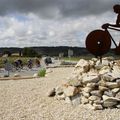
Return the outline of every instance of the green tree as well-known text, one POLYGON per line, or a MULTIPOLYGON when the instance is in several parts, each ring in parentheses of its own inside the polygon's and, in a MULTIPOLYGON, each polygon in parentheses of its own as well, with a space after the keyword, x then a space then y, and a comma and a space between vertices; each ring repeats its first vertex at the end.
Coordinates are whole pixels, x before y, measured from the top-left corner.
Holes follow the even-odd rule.
POLYGON ((26 47, 24 48, 23 49, 23 56, 28 57, 35 57, 39 55, 33 48, 26 47))

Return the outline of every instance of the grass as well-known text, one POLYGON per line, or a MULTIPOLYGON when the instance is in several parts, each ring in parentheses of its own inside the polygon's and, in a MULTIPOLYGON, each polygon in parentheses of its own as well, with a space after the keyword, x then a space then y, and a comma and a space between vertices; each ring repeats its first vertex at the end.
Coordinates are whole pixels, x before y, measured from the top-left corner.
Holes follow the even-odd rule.
POLYGON ((38 76, 41 77, 45 77, 46 71, 46 69, 41 69, 40 71, 39 69, 38 76))
MULTIPOLYGON (((81 59, 89 60, 95 57, 96 56, 90 55, 86 55, 86 56, 72 57, 68 58, 70 57, 66 57, 62 58, 63 60, 68 61, 76 61, 76 62, 80 60, 81 59)), ((107 54, 103 56, 103 58, 106 57, 110 57, 110 56, 114 57, 115 60, 120 60, 120 55, 113 55, 109 54, 111 55, 107 54)))
POLYGON ((87 55, 89 56, 85 56, 73 57, 68 58, 70 57, 64 57, 63 60, 68 61, 79 61, 81 59, 89 60, 90 59, 94 56, 91 55, 87 55))

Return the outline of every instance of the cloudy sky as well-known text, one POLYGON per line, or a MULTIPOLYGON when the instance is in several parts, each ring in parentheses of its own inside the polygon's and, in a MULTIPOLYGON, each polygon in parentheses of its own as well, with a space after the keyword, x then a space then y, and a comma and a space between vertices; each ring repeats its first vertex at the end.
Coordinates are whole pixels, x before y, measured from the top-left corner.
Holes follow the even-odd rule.
MULTIPOLYGON (((102 24, 107 23, 115 23, 116 19, 116 15, 113 11, 113 8, 112 10, 114 4, 120 4, 120 0, 0 0, 0 47, 16 47, 37 46, 73 46, 84 47, 85 45, 85 41, 86 37, 90 31, 92 31, 95 29, 100 29, 102 24)), ((115 31, 115 37, 118 42, 120 39, 120 32, 119 35, 115 31)))

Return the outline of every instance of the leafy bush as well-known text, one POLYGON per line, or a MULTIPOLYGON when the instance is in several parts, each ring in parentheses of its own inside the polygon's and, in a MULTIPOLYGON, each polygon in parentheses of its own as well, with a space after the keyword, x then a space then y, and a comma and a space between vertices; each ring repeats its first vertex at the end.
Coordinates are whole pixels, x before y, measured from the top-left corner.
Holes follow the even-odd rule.
POLYGON ((45 77, 46 71, 46 69, 41 69, 40 71, 39 69, 38 76, 41 77, 45 77))

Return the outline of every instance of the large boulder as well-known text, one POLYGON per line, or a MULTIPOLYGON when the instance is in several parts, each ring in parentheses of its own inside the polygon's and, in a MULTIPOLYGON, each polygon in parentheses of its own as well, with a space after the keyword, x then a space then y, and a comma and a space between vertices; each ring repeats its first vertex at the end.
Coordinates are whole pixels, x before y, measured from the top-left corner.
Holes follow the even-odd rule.
POLYGON ((72 96, 76 95, 78 92, 76 87, 72 86, 69 86, 63 89, 65 95, 69 97, 72 96))
POLYGON ((99 80, 99 76, 95 75, 94 76, 90 75, 92 76, 87 75, 86 74, 83 78, 82 82, 85 84, 90 83, 97 83, 99 80))
POLYGON ((80 70, 80 67, 83 71, 81 72, 88 72, 90 67, 89 62, 83 59, 80 59, 80 60, 75 67, 75 68, 79 68, 80 70))

